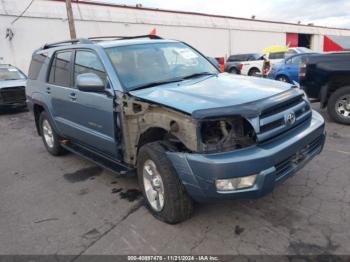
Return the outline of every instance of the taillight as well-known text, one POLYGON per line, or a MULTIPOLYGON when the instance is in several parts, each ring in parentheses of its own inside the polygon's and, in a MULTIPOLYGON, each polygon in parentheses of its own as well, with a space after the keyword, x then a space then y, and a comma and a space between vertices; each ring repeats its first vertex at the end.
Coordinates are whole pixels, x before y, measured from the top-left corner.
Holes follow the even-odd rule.
POLYGON ((244 69, 243 68, 243 66, 242 62, 239 66, 240 70, 244 69))
POLYGON ((302 62, 299 67, 299 77, 305 77, 306 73, 306 63, 302 62))
POLYGON ((225 58, 223 57, 216 57, 217 62, 218 61, 220 68, 221 72, 224 72, 225 64, 225 58))

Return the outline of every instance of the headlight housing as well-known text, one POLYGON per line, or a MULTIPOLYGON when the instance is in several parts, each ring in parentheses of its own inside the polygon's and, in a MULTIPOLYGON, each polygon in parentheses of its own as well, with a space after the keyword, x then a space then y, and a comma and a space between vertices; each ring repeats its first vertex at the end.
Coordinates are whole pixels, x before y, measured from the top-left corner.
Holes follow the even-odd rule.
POLYGON ((229 151, 246 147, 252 145, 256 143, 256 136, 255 132, 253 128, 248 121, 243 118, 239 116, 236 116, 227 118, 217 119, 204 120, 200 122, 199 127, 199 148, 202 153, 221 152, 229 151))

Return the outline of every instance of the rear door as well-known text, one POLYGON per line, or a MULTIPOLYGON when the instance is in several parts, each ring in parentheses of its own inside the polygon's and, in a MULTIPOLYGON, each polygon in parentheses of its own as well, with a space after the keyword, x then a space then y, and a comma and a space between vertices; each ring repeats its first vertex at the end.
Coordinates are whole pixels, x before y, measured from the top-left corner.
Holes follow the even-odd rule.
POLYGON ((46 92, 51 101, 52 110, 52 114, 55 121, 57 127, 62 135, 69 137, 74 130, 72 130, 72 125, 70 122, 70 113, 72 110, 72 105, 70 96, 74 91, 72 87, 72 62, 71 64, 73 54, 72 50, 66 50, 64 51, 59 51, 55 52, 52 59, 49 73, 48 78, 48 82, 45 88, 45 93, 46 92))

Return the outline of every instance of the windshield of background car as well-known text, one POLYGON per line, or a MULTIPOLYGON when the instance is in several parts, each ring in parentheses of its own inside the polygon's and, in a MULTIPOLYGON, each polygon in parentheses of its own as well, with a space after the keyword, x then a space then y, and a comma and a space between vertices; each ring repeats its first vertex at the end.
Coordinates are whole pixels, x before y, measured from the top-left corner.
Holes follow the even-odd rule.
POLYGON ((220 72, 205 58, 193 49, 182 43, 167 43, 135 44, 136 45, 120 46, 106 48, 106 52, 110 58, 121 81, 123 86, 129 91, 156 82, 163 82, 184 78, 184 77, 199 73, 207 73, 216 74, 220 72))
POLYGON ((15 80, 26 79, 25 75, 22 74, 18 69, 14 68, 0 68, 0 81, 11 80, 15 80))

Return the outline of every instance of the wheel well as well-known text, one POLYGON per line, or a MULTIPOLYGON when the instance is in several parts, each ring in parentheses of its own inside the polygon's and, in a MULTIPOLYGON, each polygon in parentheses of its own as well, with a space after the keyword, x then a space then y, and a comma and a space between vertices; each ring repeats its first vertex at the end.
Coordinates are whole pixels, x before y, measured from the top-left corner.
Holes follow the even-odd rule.
POLYGON ((40 134, 41 136, 41 133, 39 123, 40 114, 45 110, 41 105, 35 104, 34 103, 33 109, 35 121, 36 128, 39 136, 40 134))
POLYGON ((141 135, 138 142, 137 151, 144 145, 152 142, 164 140, 165 136, 165 135, 169 132, 162 128, 153 127, 148 129, 143 133, 141 135))
POLYGON ((329 99, 332 94, 333 93, 337 90, 346 86, 349 86, 350 84, 350 77, 345 75, 343 76, 335 76, 331 77, 327 85, 328 86, 327 90, 327 94, 324 99, 325 100, 320 102, 322 102, 322 107, 326 107, 329 99))
POLYGON ((248 75, 251 75, 252 74, 252 70, 253 72, 254 70, 260 72, 260 70, 256 67, 254 67, 249 70, 248 75))
POLYGON ((234 71, 239 72, 239 71, 235 66, 231 66, 228 70, 230 72, 234 70, 234 71))
POLYGON ((283 74, 279 74, 275 77, 275 81, 276 80, 280 77, 282 76, 289 80, 289 77, 287 75, 283 74))
POLYGON ((173 135, 168 131, 162 128, 155 127, 147 129, 143 134, 142 132, 141 136, 140 136, 137 148, 137 152, 138 152, 140 148, 144 145, 152 142, 161 141, 162 146, 167 150, 171 151, 175 151, 188 152, 190 151, 177 137, 173 135))

